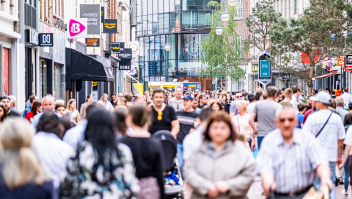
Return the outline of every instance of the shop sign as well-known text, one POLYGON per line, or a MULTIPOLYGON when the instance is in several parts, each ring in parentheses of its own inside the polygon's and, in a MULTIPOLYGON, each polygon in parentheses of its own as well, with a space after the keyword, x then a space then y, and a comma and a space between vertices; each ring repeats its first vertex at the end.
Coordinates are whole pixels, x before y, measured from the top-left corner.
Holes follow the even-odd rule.
POLYGON ((100 4, 81 4, 80 7, 80 18, 86 18, 87 20, 87 33, 90 34, 100 35, 101 32, 100 31, 101 9, 100 4))
POLYGON ((89 47, 99 47, 100 45, 100 39, 98 38, 86 38, 86 46, 89 47))
POLYGON ((155 63, 151 61, 152 62, 149 62, 148 66, 149 64, 148 68, 149 66, 149 70, 148 73, 149 71, 149 76, 154 76, 155 74, 155 63))
POLYGON ((117 53, 121 52, 120 51, 120 43, 111 43, 111 51, 117 53))
POLYGON ((123 53, 120 53, 118 57, 121 59, 132 59, 132 49, 130 48, 125 48, 123 53))
POLYGON ((87 36, 87 19, 71 19, 69 22, 69 31, 70 37, 82 38, 86 38, 87 36))
POLYGON ((105 18, 105 14, 104 13, 105 7, 102 6, 101 9, 101 22, 104 23, 105 18))
POLYGON ((53 33, 39 33, 39 46, 42 47, 53 47, 54 40, 53 37, 53 33))
POLYGON ((344 61, 346 56, 340 55, 338 55, 337 64, 339 66, 343 66, 344 65, 344 61))
POLYGON ((119 63, 119 70, 131 70, 131 60, 121 60, 119 63))
POLYGON ((267 61, 267 58, 271 59, 271 56, 265 52, 259 57, 259 80, 270 80, 271 78, 271 65, 269 61, 267 61))
POLYGON ((258 72, 259 70, 258 64, 252 64, 252 72, 258 72))
POLYGON ((105 19, 103 27, 103 33, 117 33, 117 19, 105 19))
POLYGON ((352 55, 346 55, 345 66, 345 71, 352 71, 352 55))

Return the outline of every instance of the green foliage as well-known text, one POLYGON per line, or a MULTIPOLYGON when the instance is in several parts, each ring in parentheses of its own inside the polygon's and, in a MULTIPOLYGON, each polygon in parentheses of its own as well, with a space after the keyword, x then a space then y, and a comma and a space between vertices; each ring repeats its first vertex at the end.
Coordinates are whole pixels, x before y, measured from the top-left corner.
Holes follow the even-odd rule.
POLYGON ((204 75, 226 79, 227 76, 233 79, 238 79, 245 76, 245 71, 238 66, 244 61, 243 54, 244 54, 239 37, 234 29, 239 25, 232 19, 236 16, 236 7, 227 6, 227 1, 226 4, 226 10, 230 15, 230 19, 225 25, 220 19, 221 26, 223 29, 222 35, 216 35, 215 31, 218 25, 218 19, 223 11, 222 10, 219 3, 215 1, 210 1, 207 5, 215 8, 212 14, 208 14, 206 17, 209 19, 211 26, 211 30, 208 37, 204 38, 200 43, 202 47, 202 55, 201 59, 202 63, 202 68, 200 76, 201 77, 205 76, 204 75))

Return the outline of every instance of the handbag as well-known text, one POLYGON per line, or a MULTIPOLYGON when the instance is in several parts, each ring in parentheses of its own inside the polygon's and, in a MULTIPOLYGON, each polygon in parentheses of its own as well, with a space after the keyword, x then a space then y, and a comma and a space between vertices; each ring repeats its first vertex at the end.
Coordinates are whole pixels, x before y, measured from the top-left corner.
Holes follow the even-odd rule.
POLYGON ((329 120, 332 115, 332 111, 330 115, 328 118, 325 123, 317 134, 316 137, 317 138, 325 127, 329 120))
POLYGON ((329 188, 325 185, 321 186, 321 187, 319 192, 316 191, 315 187, 311 187, 309 191, 307 193, 303 198, 304 199, 329 199, 329 188))

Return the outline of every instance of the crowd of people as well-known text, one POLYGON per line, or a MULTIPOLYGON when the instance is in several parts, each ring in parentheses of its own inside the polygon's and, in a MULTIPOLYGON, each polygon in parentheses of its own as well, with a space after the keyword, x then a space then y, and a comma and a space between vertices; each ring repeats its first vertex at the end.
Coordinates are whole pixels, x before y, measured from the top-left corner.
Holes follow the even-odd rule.
POLYGON ((269 197, 274 195, 276 199, 303 198, 312 187, 330 192, 330 198, 335 199, 337 178, 336 169, 344 170, 344 195, 348 197, 349 174, 352 169, 351 149, 352 142, 352 98, 346 87, 342 96, 334 96, 327 90, 317 91, 305 98, 300 87, 296 85, 291 88, 279 89, 270 85, 266 90, 258 89, 250 94, 243 90, 238 92, 186 90, 177 86, 173 92, 157 89, 138 95, 133 93, 102 95, 100 101, 94 102, 90 94, 77 111, 77 102, 74 98, 66 101, 47 95, 40 100, 35 94, 29 98, 26 109, 22 113, 16 110, 16 98, 12 96, 0 96, 0 198, 58 199, 97 198, 132 198, 145 199, 168 198, 167 188, 178 185, 182 187, 181 194, 170 198, 229 198, 247 198, 249 189, 257 175, 262 179, 263 194, 269 197), (171 158, 164 141, 169 135, 175 154, 171 158), (166 160, 174 158, 174 164, 180 171, 171 170, 166 160), (156 138, 162 134, 161 140, 156 138))

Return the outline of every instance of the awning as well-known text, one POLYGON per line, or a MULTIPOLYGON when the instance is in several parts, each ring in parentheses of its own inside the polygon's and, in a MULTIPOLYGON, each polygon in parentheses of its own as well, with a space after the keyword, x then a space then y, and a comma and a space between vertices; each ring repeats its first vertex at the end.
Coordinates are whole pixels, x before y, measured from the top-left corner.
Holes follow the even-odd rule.
POLYGON ((96 55, 86 55, 76 50, 70 48, 66 48, 66 74, 71 80, 90 81, 104 81, 113 82, 114 80, 113 70, 111 66, 111 61, 103 57, 96 55))
POLYGON ((332 72, 321 76, 316 77, 316 79, 321 79, 333 76, 334 75, 337 73, 337 70, 333 71, 330 71, 332 72))

